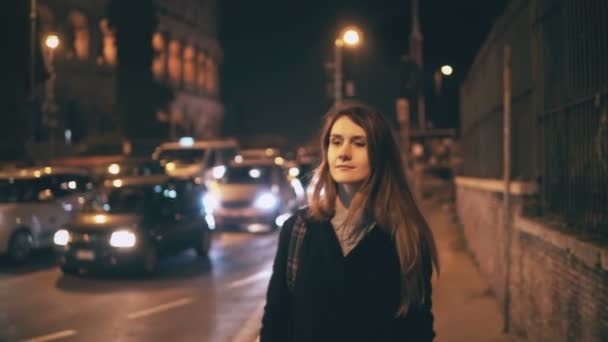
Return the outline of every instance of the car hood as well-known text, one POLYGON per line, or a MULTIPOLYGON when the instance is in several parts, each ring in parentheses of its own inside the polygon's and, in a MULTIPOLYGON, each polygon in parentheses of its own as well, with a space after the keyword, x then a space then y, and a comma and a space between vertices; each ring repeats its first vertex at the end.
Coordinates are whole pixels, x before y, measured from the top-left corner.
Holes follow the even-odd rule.
POLYGON ((186 164, 174 163, 175 167, 171 170, 165 169, 166 174, 173 177, 190 177, 195 176, 202 172, 203 168, 202 164, 186 164))
POLYGON ((141 216, 136 214, 121 214, 85 213, 77 216, 69 225, 68 229, 77 231, 84 230, 89 231, 96 230, 100 230, 100 231, 119 228, 132 228, 138 226, 141 221, 141 216))

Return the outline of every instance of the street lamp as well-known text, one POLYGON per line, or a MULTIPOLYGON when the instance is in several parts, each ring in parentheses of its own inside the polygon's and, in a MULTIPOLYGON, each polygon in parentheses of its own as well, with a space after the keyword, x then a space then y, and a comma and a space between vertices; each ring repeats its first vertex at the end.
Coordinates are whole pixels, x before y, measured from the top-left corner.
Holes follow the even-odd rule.
POLYGON ((452 75, 454 70, 453 69, 450 65, 444 65, 434 72, 433 76, 434 80, 435 92, 436 95, 440 95, 441 93, 442 86, 443 82, 443 77, 448 77, 452 75))
POLYGON ((49 147, 50 151, 49 156, 51 159, 54 155, 55 149, 55 129, 58 123, 56 116, 58 109, 55 99, 55 90, 56 74, 54 66, 54 53, 60 44, 60 38, 55 34, 52 33, 47 35, 44 41, 47 51, 47 67, 49 72, 49 76, 46 83, 44 103, 42 108, 44 117, 44 121, 49 130, 49 138, 50 142, 49 147))
POLYGON ((341 33, 335 41, 334 45, 335 47, 334 76, 334 100, 336 105, 342 101, 342 81, 343 77, 342 72, 342 49, 345 47, 355 47, 359 45, 361 41, 361 35, 359 30, 354 27, 347 27, 341 31, 341 33))
POLYGON ((58 47, 60 42, 59 37, 55 34, 50 34, 46 37, 45 41, 45 45, 52 51, 58 47))
POLYGON ((445 76, 449 76, 452 75, 453 71, 453 68, 449 65, 443 65, 440 69, 442 74, 445 76))

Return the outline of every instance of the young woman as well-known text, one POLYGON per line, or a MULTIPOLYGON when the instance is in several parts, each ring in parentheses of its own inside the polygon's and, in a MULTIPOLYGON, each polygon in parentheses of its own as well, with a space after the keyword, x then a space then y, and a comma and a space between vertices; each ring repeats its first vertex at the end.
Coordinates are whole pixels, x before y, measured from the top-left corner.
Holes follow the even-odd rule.
POLYGON ((431 341, 435 337, 431 307, 431 279, 433 264, 438 271, 438 259, 433 235, 417 206, 408 188, 398 146, 389 125, 377 111, 363 104, 346 100, 327 114, 321 137, 322 158, 313 181, 314 190, 308 208, 302 210, 284 223, 279 239, 279 243, 267 294, 267 301, 262 321, 261 342, 381 341, 431 341))

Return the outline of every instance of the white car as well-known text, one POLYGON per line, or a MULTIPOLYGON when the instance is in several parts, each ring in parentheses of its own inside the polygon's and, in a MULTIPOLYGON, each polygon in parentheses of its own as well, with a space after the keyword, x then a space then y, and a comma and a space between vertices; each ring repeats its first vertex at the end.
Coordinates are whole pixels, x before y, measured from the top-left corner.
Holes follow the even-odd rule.
POLYGON ((58 167, 44 167, 23 169, 0 173, 0 255, 8 255, 14 262, 23 262, 29 257, 32 250, 38 248, 51 247, 53 235, 57 229, 61 228, 80 209, 92 192, 93 188, 92 178, 84 171, 79 169, 58 167))
POLYGON ((243 161, 230 163, 227 167, 222 166, 214 168, 215 181, 211 182, 207 192, 203 198, 203 205, 207 214, 208 224, 219 229, 232 228, 245 228, 249 231, 261 231, 281 227, 286 218, 292 215, 296 209, 305 203, 305 196, 304 191, 299 180, 288 176, 283 168, 272 161, 243 161))
POLYGON ((236 156, 238 149, 238 143, 233 139, 195 141, 193 138, 183 138, 178 142, 170 142, 164 143, 157 147, 153 154, 153 159, 158 160, 165 169, 166 174, 174 178, 189 179, 201 178, 201 181, 207 179, 210 169, 219 165, 225 165, 232 160, 236 156))

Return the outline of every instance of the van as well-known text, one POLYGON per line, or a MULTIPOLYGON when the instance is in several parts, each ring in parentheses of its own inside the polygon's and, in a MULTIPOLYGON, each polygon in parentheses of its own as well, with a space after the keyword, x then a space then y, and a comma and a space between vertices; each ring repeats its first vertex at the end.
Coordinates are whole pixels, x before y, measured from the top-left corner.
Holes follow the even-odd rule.
POLYGON ((160 145, 156 148, 153 154, 153 159, 158 160, 165 169, 166 174, 175 178, 183 178, 198 179, 204 181, 209 173, 214 167, 226 165, 238 154, 238 145, 235 139, 230 139, 196 141, 191 138, 183 138, 178 142, 167 142, 160 145))

